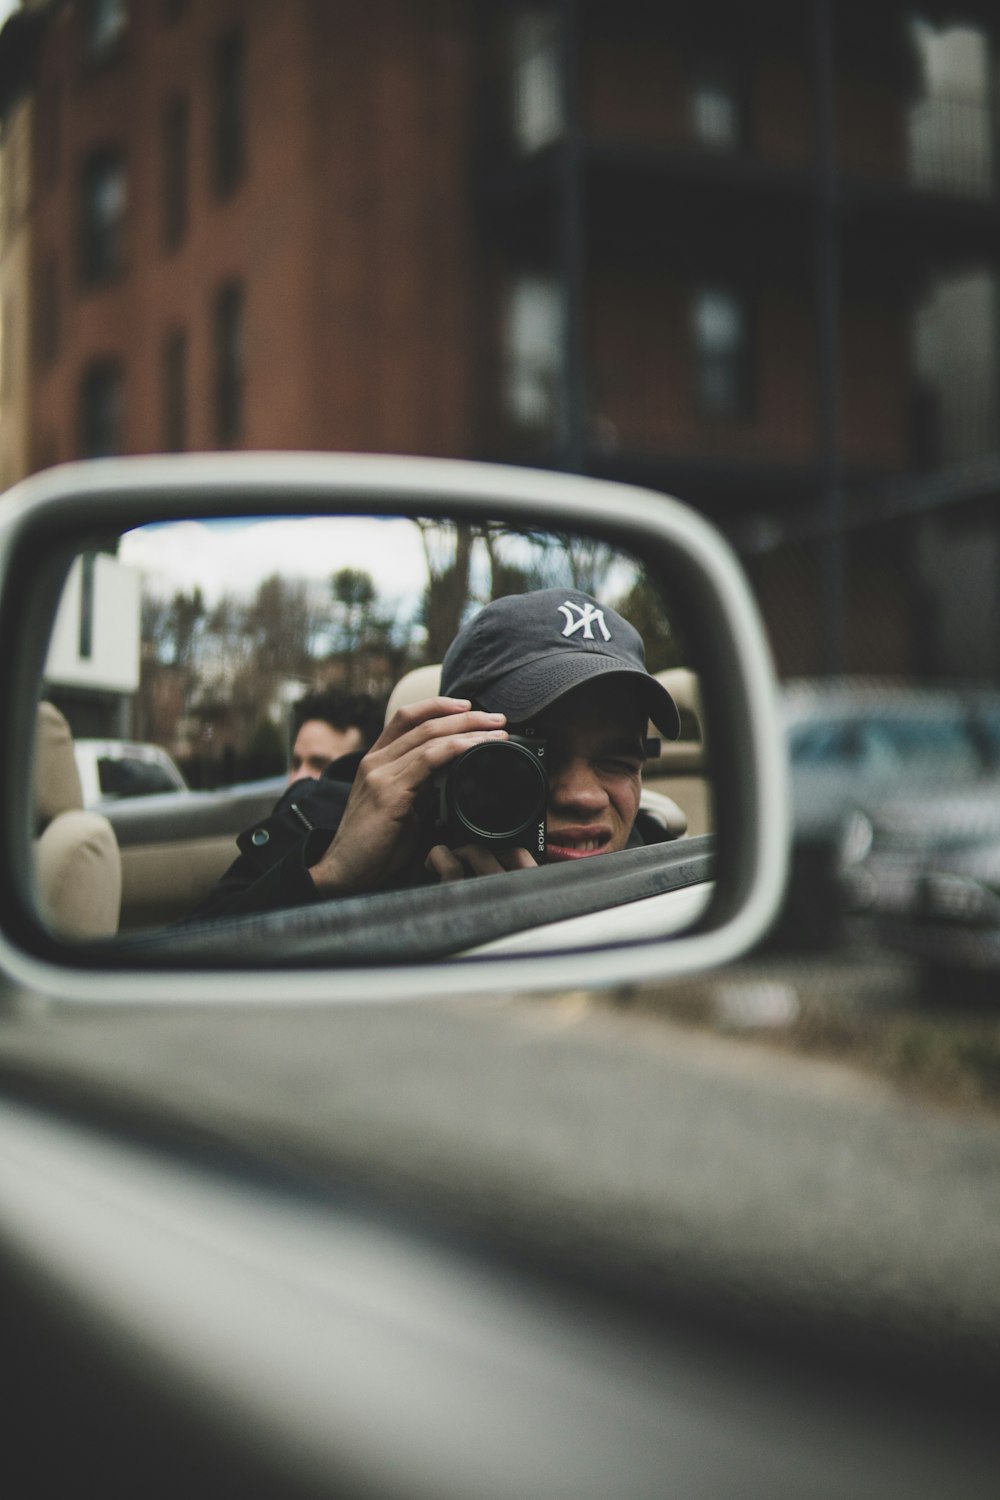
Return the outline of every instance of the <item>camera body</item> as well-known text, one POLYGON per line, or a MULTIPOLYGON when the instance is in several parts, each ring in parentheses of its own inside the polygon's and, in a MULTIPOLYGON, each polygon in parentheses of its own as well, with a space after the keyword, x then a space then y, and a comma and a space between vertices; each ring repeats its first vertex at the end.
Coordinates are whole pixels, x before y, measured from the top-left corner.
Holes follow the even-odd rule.
POLYGON ((546 769, 547 743, 544 739, 512 734, 504 741, 485 741, 469 749, 432 779, 434 841, 455 848, 469 842, 495 848, 524 847, 540 865, 545 861, 548 784, 546 769))

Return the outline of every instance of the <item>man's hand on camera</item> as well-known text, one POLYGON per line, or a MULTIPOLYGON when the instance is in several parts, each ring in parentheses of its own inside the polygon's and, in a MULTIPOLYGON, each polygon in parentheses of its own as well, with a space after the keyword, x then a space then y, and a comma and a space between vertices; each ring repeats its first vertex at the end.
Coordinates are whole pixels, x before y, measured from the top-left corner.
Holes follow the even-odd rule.
POLYGON ((472 711, 468 700, 439 697, 400 708, 361 762, 337 832, 321 858, 308 872, 322 895, 357 894, 382 888, 405 864, 414 851, 419 831, 413 804, 421 788, 433 774, 479 742, 507 739, 504 715, 472 711))
POLYGON ((441 883, 516 870, 536 868, 537 863, 529 851, 522 847, 516 847, 493 850, 486 846, 474 844, 468 844, 452 850, 444 845, 433 846, 425 863, 427 871, 437 875, 441 883))

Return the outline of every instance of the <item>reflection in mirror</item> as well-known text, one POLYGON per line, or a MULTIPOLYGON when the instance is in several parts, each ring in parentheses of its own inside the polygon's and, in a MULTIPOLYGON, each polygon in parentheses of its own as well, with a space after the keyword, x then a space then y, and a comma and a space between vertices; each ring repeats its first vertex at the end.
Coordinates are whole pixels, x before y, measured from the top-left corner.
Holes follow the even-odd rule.
MULTIPOLYGON (((283 517, 158 522, 103 541, 73 563, 55 623, 40 695, 36 765, 36 876, 41 915, 59 937, 80 939, 176 927, 178 942, 203 922, 315 901, 318 893, 348 897, 401 890, 541 864, 592 866, 586 855, 698 837, 713 829, 698 689, 680 622, 640 560, 591 537, 500 525, 399 517, 283 517), (549 635, 560 642, 558 692, 526 717, 508 710, 503 740, 484 741, 498 726, 482 719, 493 689, 475 689, 497 667, 520 687, 550 653, 549 635), (366 859, 380 842, 374 802, 402 795, 382 816, 398 841, 373 873, 331 860, 332 830, 356 829, 366 859), (621 615, 644 641, 647 678, 577 684, 565 660, 628 664, 621 615), (458 635, 471 642, 446 670, 472 710, 425 710, 440 691, 441 663, 458 635), (364 756, 374 744, 385 773, 407 785, 375 789, 364 756), (581 772, 562 812, 555 808, 570 760, 581 772), (510 616, 490 601, 517 599, 510 616)), ((697 907, 688 896, 677 926, 688 926, 697 907)), ((549 921, 541 896, 535 922, 549 921)))

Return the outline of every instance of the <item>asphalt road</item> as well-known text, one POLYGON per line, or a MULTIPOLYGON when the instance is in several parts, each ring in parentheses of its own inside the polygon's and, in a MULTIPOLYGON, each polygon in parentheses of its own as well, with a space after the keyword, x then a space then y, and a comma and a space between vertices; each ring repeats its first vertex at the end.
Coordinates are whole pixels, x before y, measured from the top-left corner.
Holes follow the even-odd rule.
POLYGON ((926 1105, 861 1071, 686 1027, 582 993, 551 998, 263 1012, 233 1008, 221 1016, 187 1011, 9 1018, 0 1028, 0 1084, 21 1095, 113 1111, 136 1129, 241 1149, 328 1190, 373 1189, 449 1224, 579 1261, 625 1268, 643 1285, 698 1293, 758 1310, 784 1309, 854 1336, 933 1347, 937 1342, 996 1363, 1000 1342, 1000 1120, 926 1105))

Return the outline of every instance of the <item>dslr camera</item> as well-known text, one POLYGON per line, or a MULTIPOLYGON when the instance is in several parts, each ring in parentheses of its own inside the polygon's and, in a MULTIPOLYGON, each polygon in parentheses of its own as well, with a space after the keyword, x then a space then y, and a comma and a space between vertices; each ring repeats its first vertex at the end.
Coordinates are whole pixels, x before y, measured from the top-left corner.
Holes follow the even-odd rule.
POLYGON ((524 847, 540 865, 544 863, 546 850, 546 820, 548 789, 546 766, 547 741, 513 734, 505 741, 486 741, 467 750, 432 780, 434 842, 454 848, 470 842, 496 848, 524 847))

